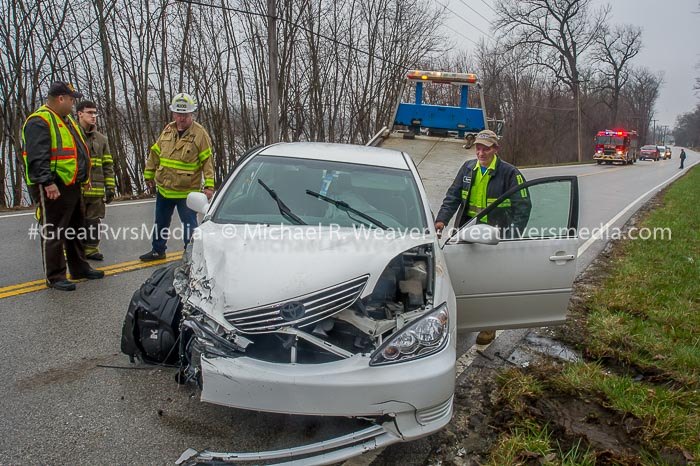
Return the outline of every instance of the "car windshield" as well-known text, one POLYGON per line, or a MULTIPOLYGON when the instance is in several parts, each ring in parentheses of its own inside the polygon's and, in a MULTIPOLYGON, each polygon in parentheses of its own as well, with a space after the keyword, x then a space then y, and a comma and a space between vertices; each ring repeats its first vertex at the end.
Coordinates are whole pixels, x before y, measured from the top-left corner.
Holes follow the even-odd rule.
POLYGON ((647 145, 642 147, 642 150, 656 150, 656 146, 651 145, 647 145))
POLYGON ((321 160, 272 156, 256 156, 239 171, 226 191, 222 195, 222 199, 212 217, 212 221, 219 223, 250 224, 283 224, 338 225, 342 227, 384 227, 403 230, 416 228, 426 229, 426 221, 417 185, 411 171, 407 170, 321 160), (342 201, 339 206, 327 200, 342 201))

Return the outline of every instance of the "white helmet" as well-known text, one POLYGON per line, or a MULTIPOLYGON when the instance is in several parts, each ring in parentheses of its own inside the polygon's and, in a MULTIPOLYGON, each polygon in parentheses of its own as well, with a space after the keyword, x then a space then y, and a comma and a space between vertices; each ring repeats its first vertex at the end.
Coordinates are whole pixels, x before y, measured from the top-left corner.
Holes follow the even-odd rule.
POLYGON ((197 103, 193 96, 189 94, 185 93, 179 93, 173 97, 169 108, 172 112, 177 113, 194 113, 197 109, 197 103))

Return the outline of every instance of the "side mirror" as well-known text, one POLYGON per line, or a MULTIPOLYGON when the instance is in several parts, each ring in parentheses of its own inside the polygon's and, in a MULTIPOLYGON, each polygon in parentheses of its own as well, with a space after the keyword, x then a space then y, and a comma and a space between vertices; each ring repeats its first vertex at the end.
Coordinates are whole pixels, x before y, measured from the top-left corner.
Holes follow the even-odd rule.
POLYGON ((500 240, 499 235, 499 229, 487 224, 475 224, 464 228, 459 231, 458 236, 459 240, 463 242, 474 243, 479 244, 494 245, 498 244, 500 240))
POLYGON ((207 213, 209 206, 209 202, 206 195, 200 192, 192 192, 188 194, 186 201, 186 205, 191 209, 198 213, 205 214, 207 213))

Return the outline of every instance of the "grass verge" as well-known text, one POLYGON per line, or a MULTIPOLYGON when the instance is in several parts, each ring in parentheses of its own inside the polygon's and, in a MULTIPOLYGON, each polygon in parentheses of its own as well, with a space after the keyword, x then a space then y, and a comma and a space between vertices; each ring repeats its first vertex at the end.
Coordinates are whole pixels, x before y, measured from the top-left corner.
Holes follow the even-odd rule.
POLYGON ((490 453, 489 464, 695 464, 700 458, 700 218, 696 211, 700 201, 700 170, 693 169, 664 192, 656 205, 636 227, 670 228, 672 239, 620 241, 597 276, 590 278, 594 284, 591 295, 578 305, 563 334, 576 336, 573 341, 584 354, 584 360, 577 363, 548 362, 525 369, 511 369, 499 375, 497 404, 511 415, 490 453))

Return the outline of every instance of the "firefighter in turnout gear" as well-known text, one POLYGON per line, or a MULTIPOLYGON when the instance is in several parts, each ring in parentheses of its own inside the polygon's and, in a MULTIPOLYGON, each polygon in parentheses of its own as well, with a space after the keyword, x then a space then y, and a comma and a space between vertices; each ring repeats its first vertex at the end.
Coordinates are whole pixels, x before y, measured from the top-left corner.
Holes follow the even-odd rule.
POLYGON ((39 206, 38 217, 41 223, 40 233, 44 266, 47 285, 57 290, 66 291, 75 290, 76 284, 66 278, 67 267, 74 279, 99 279, 104 277, 104 272, 93 269, 87 261, 81 236, 85 234, 81 189, 81 184, 89 182, 90 170, 89 150, 78 124, 71 115, 75 100, 83 96, 69 84, 64 82, 54 82, 49 89, 47 102, 27 118, 22 130, 23 153, 26 181, 33 200, 39 206))
POLYGON ((83 130, 89 150, 92 167, 91 171, 90 184, 83 186, 83 198, 85 209, 86 238, 84 242, 87 259, 101 261, 105 258, 99 250, 99 231, 100 221, 105 217, 106 205, 112 202, 115 192, 115 182, 113 166, 113 159, 109 147, 107 138, 103 134, 96 130, 97 108, 95 103, 87 100, 79 103, 77 107, 78 122, 83 130))
POLYGON ((186 246, 189 241, 192 232, 197 225, 196 213, 185 204, 188 193, 202 190, 210 200, 213 196, 214 180, 211 140, 206 130, 194 120, 194 113, 197 109, 197 103, 190 94, 180 93, 173 98, 170 107, 174 121, 167 125, 151 148, 144 172, 144 177, 150 189, 156 189, 155 221, 151 251, 140 256, 141 261, 151 261, 165 258, 166 244, 170 231, 170 225, 173 213, 176 208, 183 226, 183 238, 186 246))
MULTIPOLYGON (((524 183, 524 178, 517 168, 499 158, 497 154, 499 148, 497 135, 493 131, 484 130, 477 135, 475 141, 477 159, 466 162, 462 167, 447 192, 435 221, 435 227, 438 233, 442 231, 455 213, 459 211, 455 223, 456 228, 461 227, 510 189, 524 183)), ((479 221, 499 228, 504 236, 517 236, 526 226, 530 216, 531 203, 526 189, 520 189, 485 216, 480 217, 479 221)), ((495 330, 480 331, 477 337, 477 344, 488 344, 495 338, 495 330)))

